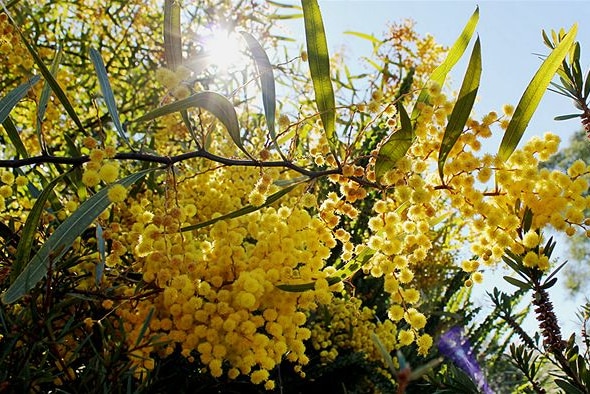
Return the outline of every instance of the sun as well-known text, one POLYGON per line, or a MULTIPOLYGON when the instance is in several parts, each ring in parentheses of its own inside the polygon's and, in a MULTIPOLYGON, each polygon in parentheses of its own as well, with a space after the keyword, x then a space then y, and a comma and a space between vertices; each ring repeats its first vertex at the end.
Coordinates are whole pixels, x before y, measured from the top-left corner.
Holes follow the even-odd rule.
POLYGON ((203 45, 207 62, 217 68, 219 72, 231 72, 232 70, 244 68, 247 60, 244 54, 245 43, 241 36, 233 31, 229 31, 225 29, 219 28, 211 31, 211 34, 204 38, 203 45))

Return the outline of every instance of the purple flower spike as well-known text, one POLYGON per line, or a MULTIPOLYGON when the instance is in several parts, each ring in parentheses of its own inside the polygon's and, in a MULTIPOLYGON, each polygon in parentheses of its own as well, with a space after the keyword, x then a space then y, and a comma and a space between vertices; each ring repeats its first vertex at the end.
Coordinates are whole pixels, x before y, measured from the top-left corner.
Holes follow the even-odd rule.
POLYGON ((455 365, 466 373, 477 385, 482 392, 486 394, 495 394, 488 385, 482 372, 473 354, 471 346, 467 338, 465 338, 460 327, 455 326, 441 336, 438 342, 438 348, 440 352, 451 360, 455 365))

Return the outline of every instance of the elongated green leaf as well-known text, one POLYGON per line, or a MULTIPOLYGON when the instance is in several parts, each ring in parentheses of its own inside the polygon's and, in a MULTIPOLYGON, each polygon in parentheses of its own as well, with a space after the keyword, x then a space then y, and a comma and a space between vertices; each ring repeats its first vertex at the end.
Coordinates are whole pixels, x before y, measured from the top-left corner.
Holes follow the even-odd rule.
POLYGON ((98 51, 91 47, 89 53, 92 61, 99 81, 101 91, 111 118, 119 135, 132 150, 132 148, 129 140, 127 137, 120 120, 116 103, 103 60, 98 51))
POLYGON ((551 49, 554 49, 554 46, 550 38, 549 38, 544 30, 542 30, 542 35, 544 43, 551 49))
POLYGON ((371 332, 371 338, 373 342, 376 346, 380 353, 382 357, 386 362, 386 364, 391 372, 392 374, 396 374, 397 370, 395 366, 392 358, 390 354, 387 350, 378 336, 378 335, 373 332, 371 332))
MULTIPOLYGON (((46 241, 32 258, 6 292, 2 295, 2 300, 5 304, 9 304, 19 299, 38 283, 46 275, 50 265, 60 260, 63 255, 67 252, 73 243, 86 229, 111 203, 107 196, 108 188, 105 187, 80 205, 78 209, 62 223, 46 241)), ((127 187, 139 180, 155 169, 149 169, 131 175, 118 182, 127 187)))
POLYGON ((165 0, 164 5, 164 51, 167 67, 174 71, 182 62, 182 50, 180 14, 180 5, 178 0, 165 0))
POLYGON ((49 184, 45 185, 28 215, 24 226, 21 233, 21 237, 15 255, 15 260, 11 270, 11 283, 15 280, 21 272, 26 263, 28 262, 42 214, 45 209, 45 205, 54 188, 62 179, 67 174, 65 173, 53 179, 49 184))
POLYGON ((282 157, 283 155, 277 142, 275 127, 276 97, 274 76, 272 66, 266 53, 258 41, 248 32, 241 32, 247 43, 255 61, 260 79, 261 85, 263 104, 267 125, 271 139, 276 149, 282 157))
POLYGON ((498 157, 505 162, 511 155, 516 148, 526 129, 532 116, 551 81, 562 62, 570 50, 574 42, 578 27, 575 23, 563 39, 544 61, 525 90, 515 109, 514 114, 507 128, 499 148, 498 157))
MULTIPOLYGON (((40 147, 44 153, 46 148, 42 133, 42 125, 45 114, 50 96, 51 92, 51 86, 46 81, 43 86, 37 109, 36 130, 37 135, 40 147)), ((50 72, 53 76, 57 75, 59 65, 61 61, 62 51, 60 47, 58 49, 52 63, 50 72)))
MULTIPOLYGON (((283 20, 298 19, 303 17, 304 15, 301 13, 298 13, 294 14, 285 14, 281 15, 277 14, 270 15, 269 18, 271 20, 283 20)), ((287 41, 295 41, 287 37, 283 37, 287 41)))
POLYGON ((209 91, 203 91, 195 94, 184 99, 173 102, 158 108, 134 120, 136 122, 140 122, 152 120, 172 113, 179 112, 195 107, 202 108, 210 112, 220 120, 227 130, 235 144, 249 157, 251 156, 245 149, 242 143, 237 115, 232 103, 225 97, 217 93, 209 91))
POLYGON ((449 118, 442 141, 438 161, 438 169, 441 180, 444 184, 444 165, 449 153, 456 143, 460 136, 467 121, 474 104, 479 86, 482 68, 480 39, 477 37, 468 66, 457 100, 449 118))
POLYGON ((369 41, 373 43, 374 44, 381 44, 381 40, 380 40, 373 35, 372 34, 370 35, 365 33, 354 31, 344 31, 344 34, 347 34, 355 36, 369 41))
POLYGON ((96 231, 97 247, 99 255, 99 260, 95 268, 95 284, 97 287, 100 286, 106 262, 106 258, 105 241, 101 224, 96 224, 96 231))
POLYGON ((269 206, 280 199, 286 194, 293 190, 298 184, 293 184, 293 185, 286 187, 271 195, 267 197, 265 203, 259 206, 247 205, 240 209, 204 222, 189 226, 181 228, 182 232, 200 229, 214 224, 219 221, 224 220, 240 217, 256 211, 269 206))
POLYGON ((15 106, 40 79, 40 77, 36 75, 29 80, 23 83, 10 92, 0 100, 0 123, 3 123, 10 113, 15 106))
POLYGON ((338 139, 335 130, 335 118, 336 114, 334 93, 330 75, 330 62, 325 31, 319 6, 317 0, 302 0, 302 6, 304 13, 304 20, 308 58, 309 66, 314 89, 316 104, 318 108, 324 129, 325 135, 333 152, 335 152, 338 143, 338 139))
POLYGON ((508 276, 503 276, 504 279, 509 283, 521 289, 526 290, 530 288, 530 286, 529 284, 512 277, 508 276))
POLYGON ((584 100, 587 100, 589 95, 590 95, 590 70, 588 70, 588 71, 585 78, 583 96, 584 100))
POLYGON ((62 104, 65 110, 81 132, 84 132, 84 127, 65 93, 51 72, 44 63, 37 52, 22 33, 19 28, 18 30, 19 34, 27 49, 33 58, 34 62, 39 68, 45 80, 49 84, 55 95, 62 104))
POLYGON ((398 160, 404 156, 412 144, 414 139, 414 133, 410 119, 401 101, 396 104, 400 118, 401 128, 393 133, 381 147, 378 154, 375 164, 375 169, 376 179, 379 180, 385 173, 394 168, 398 160))
POLYGON ((25 158, 29 157, 28 153, 21 139, 17 129, 9 115, 2 124, 8 136, 15 148, 17 153, 22 157, 25 158))
POLYGON ((276 7, 281 8, 296 9, 300 10, 302 8, 298 6, 291 4, 283 3, 271 0, 267 0, 268 3, 276 7))
MULTIPOLYGON (((431 83, 435 83, 442 87, 448 74, 463 55, 469 43, 477 25, 479 18, 479 7, 476 7, 476 9, 468 21, 458 38, 450 49, 443 63, 436 68, 432 73, 429 80, 431 83)), ((412 120, 414 123, 419 114, 419 103, 427 103, 429 100, 429 94, 427 89, 423 89, 419 95, 411 115, 412 120)))
POLYGON ((152 318, 155 308, 151 307, 149 312, 144 321, 136 339, 135 344, 136 348, 140 344, 144 337, 146 331, 152 318))
POLYGON ((568 115, 563 115, 554 117, 554 120, 558 121, 567 120, 580 117, 583 115, 581 114, 570 114, 568 115))
MULTIPOLYGON (((332 285, 350 277, 362 267, 376 252, 366 246, 357 256, 349 261, 342 267, 337 270, 335 274, 327 278, 328 284, 332 285)), ((309 283, 297 284, 279 284, 275 286, 283 291, 292 292, 301 292, 311 290, 315 288, 315 282, 307 282, 309 283)))

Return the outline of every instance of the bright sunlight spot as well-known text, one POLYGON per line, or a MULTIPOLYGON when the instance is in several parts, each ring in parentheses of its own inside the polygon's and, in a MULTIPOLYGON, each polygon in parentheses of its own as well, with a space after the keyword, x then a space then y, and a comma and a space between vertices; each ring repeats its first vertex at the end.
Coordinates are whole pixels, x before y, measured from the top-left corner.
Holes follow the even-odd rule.
POLYGON ((228 72, 234 69, 244 67, 246 63, 246 59, 243 53, 245 46, 245 42, 239 35, 234 32, 230 32, 224 29, 212 30, 212 34, 204 39, 203 44, 208 63, 217 67, 220 72, 228 72))

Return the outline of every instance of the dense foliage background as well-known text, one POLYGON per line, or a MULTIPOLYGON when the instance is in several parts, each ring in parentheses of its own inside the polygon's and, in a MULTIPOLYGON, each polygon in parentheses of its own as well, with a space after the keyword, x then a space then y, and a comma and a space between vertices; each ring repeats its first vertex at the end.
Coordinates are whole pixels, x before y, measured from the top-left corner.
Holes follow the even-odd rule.
POLYGON ((373 57, 366 60, 373 72, 353 74, 339 55, 328 53, 320 7, 316 1, 304 0, 296 6, 267 1, 149 1, 71 2, 55 0, 43 4, 9 1, 0 15, 0 119, 1 123, 0 186, 0 392, 340 392, 344 393, 589 392, 587 305, 580 308, 581 333, 564 338, 549 295, 565 259, 554 255, 554 234, 589 236, 588 166, 579 153, 588 145, 582 134, 569 149, 558 152, 559 138, 549 133, 519 144, 536 107, 548 87, 573 100, 580 112, 561 119, 579 117, 587 133, 590 122, 588 73, 582 73, 576 25, 567 30, 543 32, 547 55, 517 104, 488 112, 480 119, 470 117, 482 76, 481 43, 475 36, 480 11, 476 9, 453 46, 445 49, 431 36, 420 37, 409 20, 393 24, 384 38, 355 33, 373 44, 373 57), (491 292, 492 312, 484 315, 471 299, 471 289, 484 281, 486 272, 501 265, 510 268, 514 293, 491 292), (454 94, 444 83, 448 74, 462 56, 470 57, 463 81, 454 94), (305 26, 305 43, 282 35, 277 22, 296 18, 305 26), (496 155, 481 152, 482 144, 496 132, 503 136, 496 155), (529 333, 520 326, 528 313, 536 316, 539 332, 529 333), (521 300, 530 301, 530 308, 518 310, 521 300))

